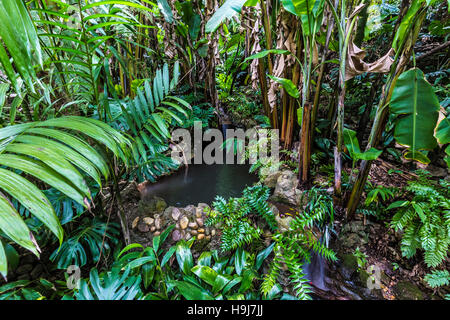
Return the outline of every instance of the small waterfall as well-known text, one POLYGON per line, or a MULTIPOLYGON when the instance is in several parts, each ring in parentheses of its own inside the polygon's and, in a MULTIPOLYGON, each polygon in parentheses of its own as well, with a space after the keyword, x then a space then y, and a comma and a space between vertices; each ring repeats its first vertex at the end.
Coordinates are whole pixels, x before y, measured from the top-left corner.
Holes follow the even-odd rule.
MULTIPOLYGON (((303 268, 304 272, 306 276, 314 286, 320 289, 325 291, 329 290, 325 282, 325 277, 327 269, 327 261, 322 257, 312 250, 311 251, 311 260, 309 264, 305 264, 303 268)), ((329 238, 329 230, 327 225, 325 229, 324 235, 321 240, 328 248, 329 238)))

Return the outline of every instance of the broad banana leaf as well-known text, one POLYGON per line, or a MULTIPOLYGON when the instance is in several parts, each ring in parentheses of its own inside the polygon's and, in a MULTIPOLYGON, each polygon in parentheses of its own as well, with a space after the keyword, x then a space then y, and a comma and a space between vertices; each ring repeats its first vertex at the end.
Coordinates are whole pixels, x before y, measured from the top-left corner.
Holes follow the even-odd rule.
MULTIPOLYGON (((435 131, 435 136, 437 140, 440 145, 444 145, 450 143, 450 116, 446 116, 443 112, 441 112, 440 117, 440 119, 435 131)), ((448 145, 445 150, 446 154, 446 156, 444 160, 447 164, 447 165, 450 169, 450 145, 448 145)))
POLYGON ((420 69, 414 68, 401 74, 398 79, 395 86, 390 103, 390 110, 397 118, 395 126, 394 137, 398 143, 409 148, 403 156, 407 159, 416 160, 425 163, 431 162, 422 151, 435 149, 437 142, 434 133, 438 120, 440 107, 439 102, 431 86, 426 80, 423 73, 420 69))
POLYGON ((302 25, 302 31, 305 35, 309 35, 318 32, 322 23, 324 6, 325 0, 283 0, 282 4, 285 10, 296 15, 300 17, 302 25))
POLYGON ((358 140, 356 136, 356 132, 350 129, 344 128, 344 143, 350 155, 353 160, 373 160, 377 159, 382 152, 383 151, 378 149, 372 148, 364 152, 361 152, 358 140))
POLYGON ((242 8, 247 1, 248 0, 227 0, 213 15, 208 21, 205 28, 205 32, 208 33, 214 32, 225 20, 233 17, 240 12, 242 8))

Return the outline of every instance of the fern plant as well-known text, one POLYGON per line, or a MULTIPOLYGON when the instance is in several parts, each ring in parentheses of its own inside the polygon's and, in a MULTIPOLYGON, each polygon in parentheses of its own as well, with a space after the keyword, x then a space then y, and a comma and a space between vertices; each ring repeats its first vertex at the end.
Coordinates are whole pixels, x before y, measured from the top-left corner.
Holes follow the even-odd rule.
MULTIPOLYGON (((74 116, 70 116, 37 122, 31 122, 10 126, 0 129, 0 193, 0 229, 6 238, 31 251, 38 256, 40 252, 39 246, 29 228, 11 202, 13 198, 45 225, 58 238, 61 245, 63 238, 63 230, 53 208, 45 195, 36 184, 37 180, 49 185, 89 209, 91 205, 92 196, 85 179, 81 172, 95 181, 101 186, 101 176, 108 178, 110 174, 110 170, 104 157, 94 148, 79 138, 83 135, 87 136, 108 149, 127 165, 129 154, 129 141, 118 132, 102 122, 92 119, 74 116)), ((7 272, 7 264, 3 246, 0 245, 0 273, 5 276, 7 272)))
POLYGON ((132 153, 136 165, 134 169, 136 175, 139 181, 148 180, 154 182, 156 178, 179 166, 170 157, 163 155, 168 149, 168 143, 170 140, 170 127, 173 121, 181 125, 188 116, 187 109, 191 109, 191 106, 184 100, 176 96, 170 95, 178 83, 179 77, 179 63, 175 62, 172 79, 169 75, 169 68, 168 64, 164 64, 163 68, 156 71, 156 75, 153 81, 149 80, 144 81, 143 86, 137 88, 137 95, 133 100, 129 99, 120 101, 121 114, 115 122, 114 125, 127 132, 132 138, 132 153))
POLYGON ((243 197, 239 198, 231 198, 227 201, 223 198, 218 196, 213 204, 214 210, 210 210, 206 221, 206 225, 211 226, 215 226, 222 231, 221 242, 221 250, 228 251, 241 247, 246 244, 250 244, 254 240, 259 238, 261 233, 261 229, 254 226, 252 221, 249 216, 251 214, 258 216, 264 220, 272 231, 277 230, 277 224, 273 213, 266 202, 269 196, 269 188, 257 185, 252 187, 247 187, 243 192, 243 197))
POLYGON ((286 266, 291 278, 291 282, 297 298, 302 300, 306 300, 310 299, 311 287, 307 278, 303 270, 303 264, 311 262, 311 251, 331 261, 336 261, 337 257, 333 251, 327 247, 327 238, 324 242, 319 239, 320 235, 315 231, 313 227, 320 227, 333 221, 333 207, 331 199, 325 195, 321 194, 319 190, 312 189, 306 209, 292 220, 288 230, 284 232, 278 232, 273 236, 274 244, 274 258, 270 266, 269 272, 264 276, 264 280, 261 286, 261 292, 267 296, 275 285, 282 269, 286 266))
POLYGON ((404 230, 401 243, 401 249, 403 256, 410 258, 414 256, 418 250, 424 250, 424 260, 428 267, 437 267, 447 258, 450 242, 450 184, 444 180, 440 180, 439 184, 434 184, 430 179, 422 178, 417 181, 411 182, 406 188, 413 196, 412 200, 398 201, 391 204, 387 209, 397 209, 396 215, 394 215, 390 224, 396 231, 400 230, 404 230))
POLYGON ((430 287, 435 288, 443 286, 446 286, 450 284, 450 274, 448 270, 433 270, 432 272, 427 274, 424 279, 428 284, 430 287))

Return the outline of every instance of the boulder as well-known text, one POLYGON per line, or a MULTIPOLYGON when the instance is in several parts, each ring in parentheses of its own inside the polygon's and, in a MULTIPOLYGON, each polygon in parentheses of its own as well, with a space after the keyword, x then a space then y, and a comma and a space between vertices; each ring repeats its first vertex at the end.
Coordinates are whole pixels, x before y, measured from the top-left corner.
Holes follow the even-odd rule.
POLYGON ((277 171, 273 172, 270 172, 264 180, 263 183, 266 186, 270 188, 275 188, 277 184, 277 181, 279 177, 282 173, 281 171, 277 171))
POLYGON ((306 201, 306 196, 301 190, 297 189, 298 181, 298 177, 293 171, 285 170, 278 176, 275 188, 274 193, 271 198, 271 200, 285 203, 296 206, 302 206, 306 201))
POLYGON ((399 281, 393 288, 394 293, 397 299, 402 300, 422 300, 424 299, 424 295, 422 291, 415 285, 412 282, 408 281, 399 281))

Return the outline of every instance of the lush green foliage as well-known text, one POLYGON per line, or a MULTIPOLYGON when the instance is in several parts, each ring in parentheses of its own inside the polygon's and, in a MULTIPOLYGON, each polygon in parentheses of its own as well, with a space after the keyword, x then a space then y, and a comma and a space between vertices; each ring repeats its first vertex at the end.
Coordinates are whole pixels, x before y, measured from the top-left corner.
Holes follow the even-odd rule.
POLYGON ((227 200, 218 196, 213 204, 214 209, 209 212, 206 224, 217 226, 222 231, 221 244, 221 250, 226 251, 238 248, 250 243, 261 236, 262 231, 259 227, 255 227, 251 216, 261 217, 268 225, 271 230, 277 230, 277 225, 273 213, 268 205, 266 201, 269 196, 269 188, 257 185, 252 187, 247 187, 243 192, 243 198, 231 198, 227 200))
POLYGON ((439 184, 432 183, 426 176, 418 181, 410 182, 406 190, 412 193, 413 197, 411 200, 397 201, 391 204, 387 209, 396 209, 397 211, 391 222, 391 226, 396 230, 404 230, 401 248, 403 256, 410 258, 415 255, 418 249, 424 250, 424 260, 428 267, 437 267, 447 258, 450 242, 450 202, 449 183, 442 179, 439 184))

